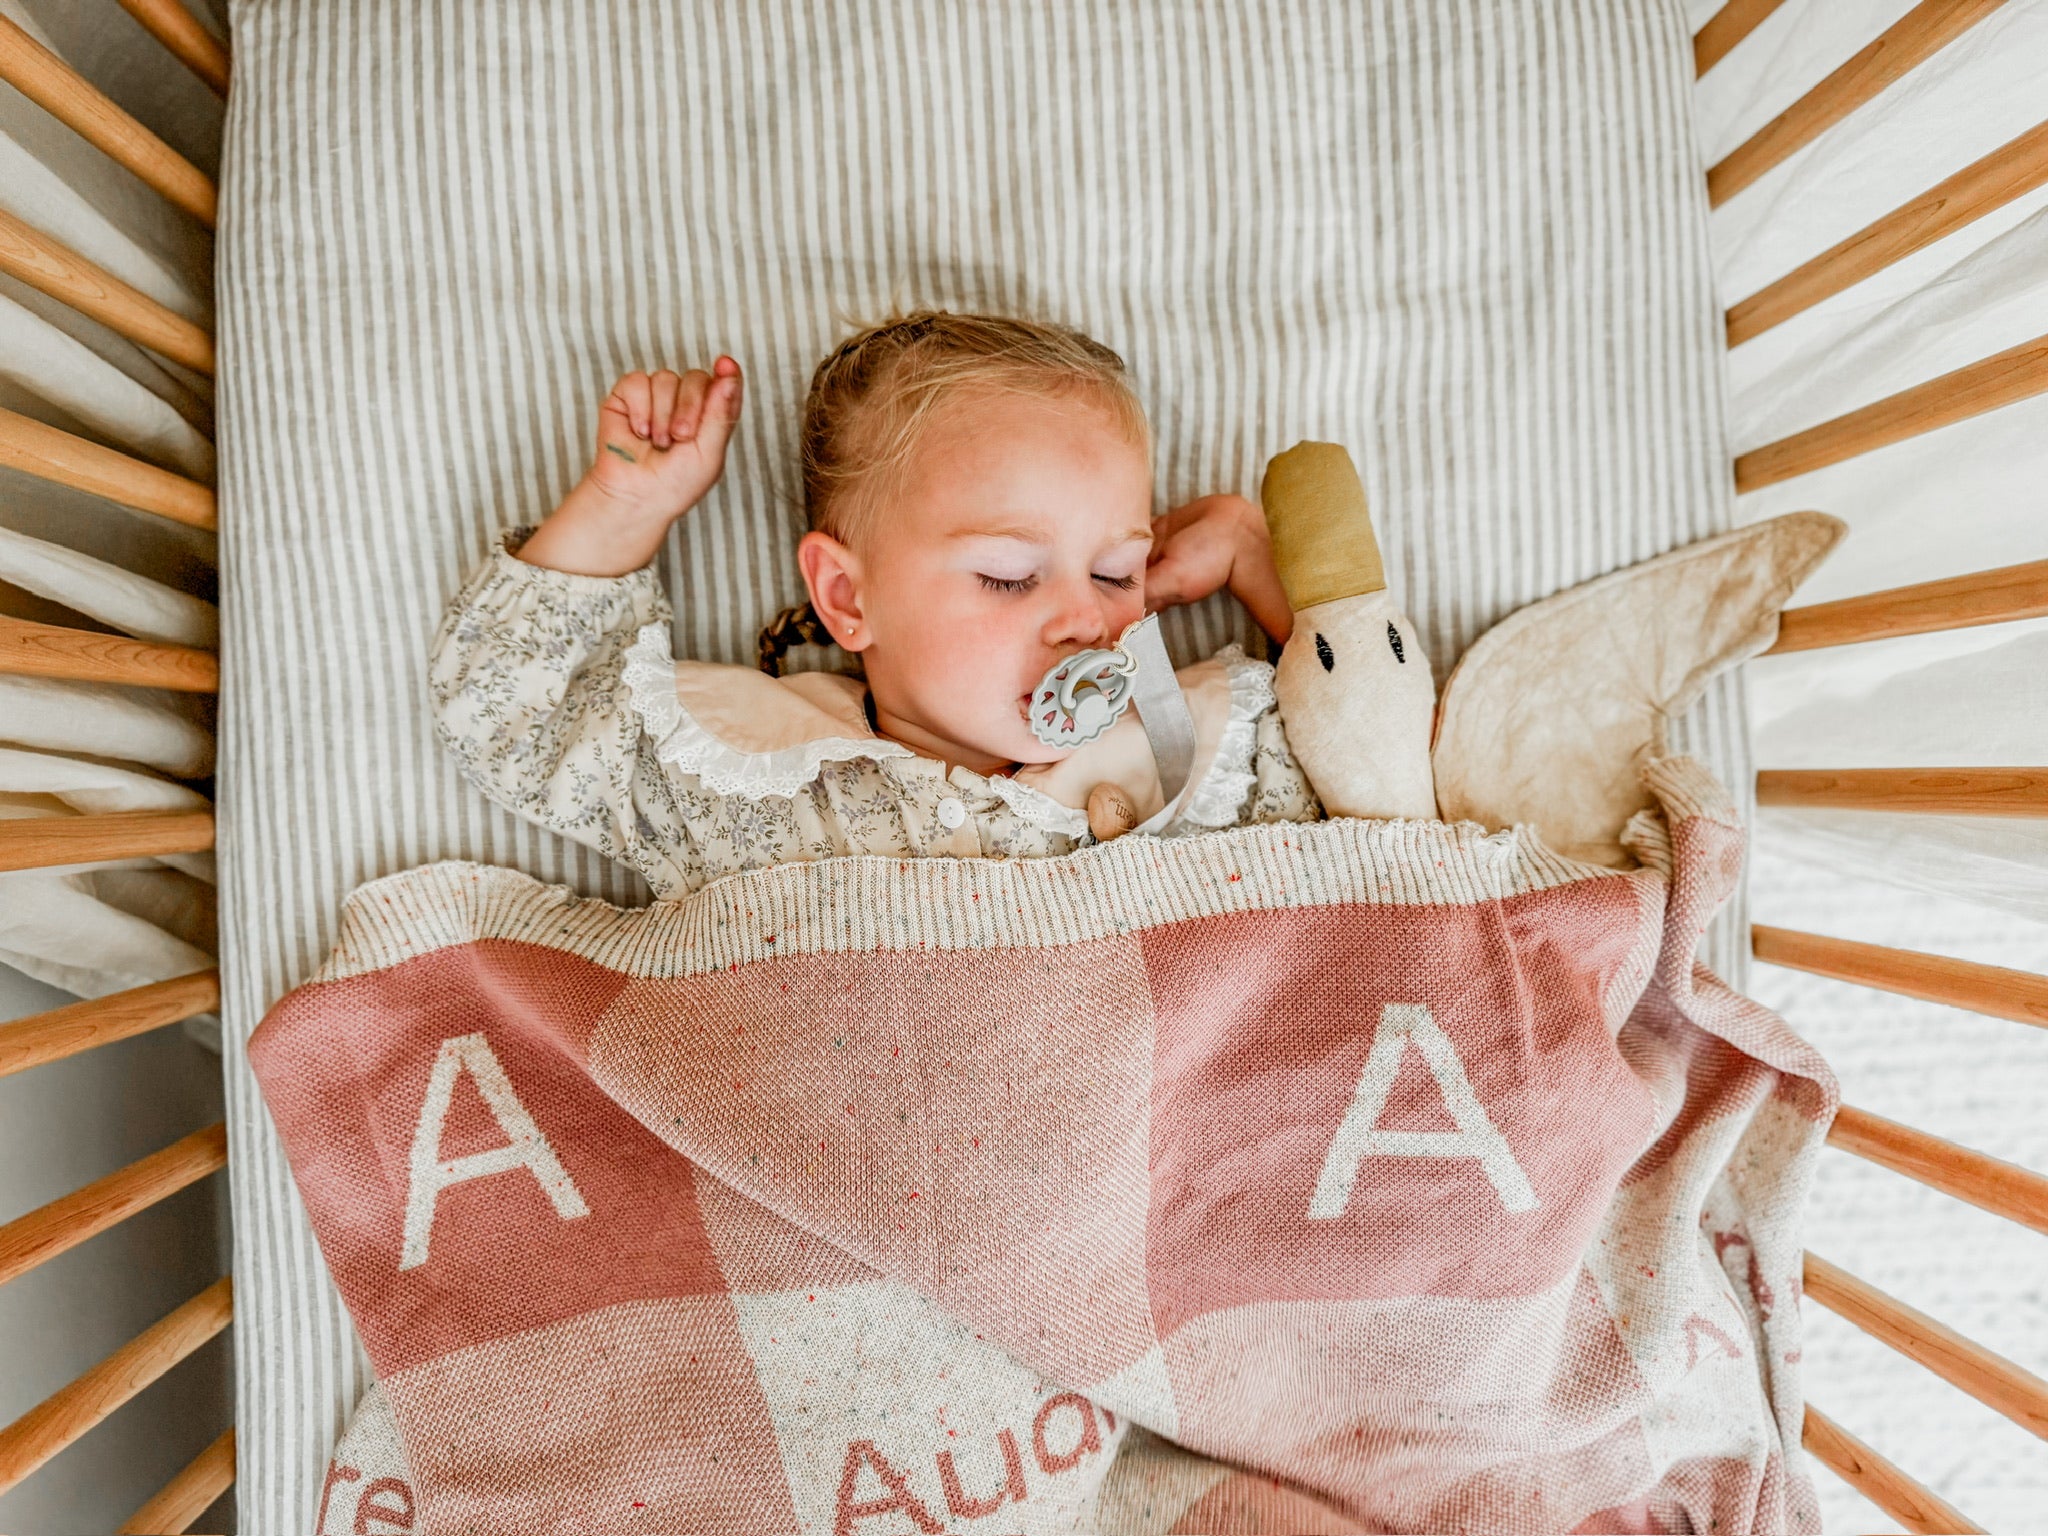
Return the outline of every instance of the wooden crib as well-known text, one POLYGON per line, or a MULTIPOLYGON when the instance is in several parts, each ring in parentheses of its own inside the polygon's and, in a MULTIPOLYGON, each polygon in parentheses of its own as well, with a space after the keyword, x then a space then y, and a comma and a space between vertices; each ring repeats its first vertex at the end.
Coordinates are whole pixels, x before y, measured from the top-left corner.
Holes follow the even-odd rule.
MULTIPOLYGON (((1728 309, 1728 345, 1736 346, 2048 181, 2048 123, 2043 123, 1728 309)), ((1731 473, 1739 491, 1772 484, 2048 391, 2048 337, 2038 338, 1736 458, 1731 473)), ((25 1479, 230 1325, 232 1281, 224 1276, 0 1432, 0 1493, 25 1479)), ((1927 0, 1706 173, 1710 200, 1723 202, 1973 26, 1998 0, 1927 0)), ((1823 648, 2048 615, 2048 560, 1790 610, 1774 650, 1823 648)), ((1767 926, 1752 931, 1757 960, 2039 1027, 2048 1027, 2048 977, 1767 926)), ((2048 1438, 2048 1383, 1812 1253, 1803 1277, 1809 1297, 2041 1437, 2048 1438)), ((1760 804, 1946 815, 2048 817, 2048 767, 1763 771, 1755 784, 1760 804)), ((0 77, 206 228, 215 223, 216 189, 202 173, 9 20, 0 16, 0 77)), ((0 1285, 224 1168, 230 1155, 224 1125, 215 1123, 0 1228, 0 1285)), ((214 344, 205 332, 18 219, 0 212, 0 270, 168 359, 211 376, 214 344)), ((1848 1106, 1827 1138, 1832 1147, 2048 1234, 2048 1177, 1848 1106)), ((0 465, 200 529, 217 525, 212 488, 12 412, 0 411, 0 465)), ((0 673, 203 692, 218 687, 218 659, 206 651, 0 617, 0 673)), ((0 1077, 182 1021, 218 1005, 218 972, 204 971, 0 1025, 0 1077)), ((0 821, 0 870, 30 869, 212 848, 213 816, 192 810, 0 821)), ((1981 1529, 1816 1406, 1804 1424, 1807 1450, 1915 1533, 1981 1529)), ((121 1527, 132 1532, 184 1531, 234 1481, 235 1445, 231 1426, 121 1527)), ((119 0, 179 61, 224 96, 230 79, 228 54, 176 0, 119 0)), ((1696 69, 1704 75, 1774 10, 1780 0, 1730 0, 1695 37, 1696 69)))

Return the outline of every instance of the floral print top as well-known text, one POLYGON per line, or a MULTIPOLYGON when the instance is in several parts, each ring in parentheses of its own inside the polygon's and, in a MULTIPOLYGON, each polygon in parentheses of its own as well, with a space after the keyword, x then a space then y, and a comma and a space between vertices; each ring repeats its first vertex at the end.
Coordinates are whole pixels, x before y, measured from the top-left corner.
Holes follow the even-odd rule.
MULTIPOLYGON (((1065 854, 1089 843, 1084 791, 1061 798, 1020 777, 988 776, 914 755, 866 726, 863 687, 856 680, 813 673, 776 680, 751 669, 672 660, 669 607, 651 566, 615 579, 575 575, 528 564, 512 555, 530 530, 516 528, 473 573, 443 616, 428 671, 437 733, 471 783, 508 809, 634 867, 662 899, 679 896, 728 873, 839 855, 1025 857, 1065 854)), ((1247 823, 1312 820, 1322 813, 1274 710, 1270 667, 1231 650, 1181 674, 1184 690, 1204 667, 1220 730, 1166 835, 1247 823)))

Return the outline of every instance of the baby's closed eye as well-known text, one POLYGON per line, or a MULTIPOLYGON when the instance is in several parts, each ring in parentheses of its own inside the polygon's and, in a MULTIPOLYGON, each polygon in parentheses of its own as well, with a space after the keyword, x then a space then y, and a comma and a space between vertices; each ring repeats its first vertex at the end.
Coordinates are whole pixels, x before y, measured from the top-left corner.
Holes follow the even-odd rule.
MULTIPOLYGON (((983 587, 992 591, 1015 594, 1030 591, 1037 585, 1038 579, 1035 575, 1021 578, 1004 578, 977 572, 977 578, 983 587)), ((1139 585, 1139 577, 1130 574, 1120 576, 1095 573, 1092 580, 1113 588, 1126 591, 1134 589, 1139 585)))

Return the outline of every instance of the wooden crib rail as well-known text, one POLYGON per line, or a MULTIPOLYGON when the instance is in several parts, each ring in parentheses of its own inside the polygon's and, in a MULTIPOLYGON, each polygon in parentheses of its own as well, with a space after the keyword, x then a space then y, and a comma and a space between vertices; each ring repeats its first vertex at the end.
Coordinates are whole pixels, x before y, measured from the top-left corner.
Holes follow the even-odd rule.
POLYGON ((1807 1296, 2036 1435, 2048 1439, 2048 1382, 1816 1255, 1806 1253, 1802 1282, 1807 1296))
POLYGON ((1929 58, 1999 7, 2003 0, 1923 0, 1895 24, 1706 172, 1710 205, 1719 206, 1929 58))
POLYGON ((1876 989, 2048 1029, 2048 976, 1919 952, 1763 925, 1752 926, 1752 955, 1760 961, 1876 989))
POLYGON ((2048 122, 2024 133, 1729 308, 1726 315, 1727 345, 1736 347, 2048 181, 2048 122))
POLYGON ((1783 0, 1728 0, 1701 28, 1693 40, 1696 77, 1704 75, 1782 5, 1783 0))
POLYGON ((220 999, 219 970, 209 969, 24 1017, 0 1026, 0 1078, 169 1025, 218 1007, 220 999))
POLYGON ((122 1525, 117 1536, 180 1536, 235 1480, 235 1431, 231 1427, 213 1442, 122 1525))
POLYGON ((91 815, 30 817, 0 820, 0 871, 72 865, 209 850, 214 844, 215 829, 212 811, 164 811, 145 810, 91 815))
POLYGON ((2048 389, 2048 335, 2033 339, 1741 455, 1733 461, 1737 493, 1747 493, 2026 399, 2048 389))
POLYGON ((215 492, 199 482, 0 407, 0 466, 106 498, 134 509, 210 531, 218 527, 215 492))
MULTIPOLYGON (((0 1494, 13 1487, 231 1325, 232 1283, 223 1277, 0 1431, 0 1494)), ((209 230, 217 221, 218 189, 203 172, 7 16, 0 13, 0 78, 209 230)), ((0 271, 173 364, 212 377, 218 361, 210 330, 105 270, 36 225, 33 209, 0 212, 0 271)), ((225 1168, 228 1158, 225 1126, 216 1122, 0 1227, 0 1284, 18 1277, 225 1168)), ((22 414, 0 408, 0 467, 202 530, 218 528, 217 498, 211 486, 22 414)), ((0 673, 195 692, 218 691, 219 658, 206 650, 0 615, 0 673)), ((220 1005, 220 973, 209 969, 0 1024, 0 1078, 167 1026, 220 1005)), ((211 810, 20 818, 0 823, 0 869, 50 868, 202 851, 214 845, 211 810)), ((236 1438, 231 1427, 133 1514, 124 1532, 183 1532, 234 1483, 236 1438)), ((136 21, 217 94, 227 94, 229 53, 179 0, 119 0, 136 21)))
POLYGON ((1778 654, 1946 631, 2048 616, 2048 560, 2039 560, 1790 609, 1781 614, 1778 638, 1765 654, 1778 654))
POLYGON ((192 692, 214 692, 218 689, 219 667, 215 654, 194 648, 132 639, 122 636, 0 616, 0 674, 79 680, 192 692))
POLYGON ((12 1488, 226 1328, 232 1318, 232 1283, 225 1276, 0 1431, 0 1494, 12 1488))
POLYGON ((228 50, 177 0, 118 0, 124 9, 219 96, 227 96, 230 74, 228 50))
POLYGON ((2048 816, 2048 768, 2034 767, 1991 768, 1763 769, 1755 778, 1758 805, 1821 809, 1867 810, 1901 813, 2033 818, 2048 816))
POLYGON ((228 1160, 225 1123, 218 1122, 0 1227, 0 1286, 5 1284, 223 1168, 228 1160))
POLYGON ((217 191, 204 174, 5 15, 0 15, 0 77, 159 193, 173 205, 211 229, 217 220, 217 191))
POLYGON ((1806 1450, 1916 1536, 1985 1536, 1984 1530, 1847 1431, 1810 1403, 1805 1410, 1802 1440, 1806 1450))
POLYGON ((1826 1143, 2048 1236, 2048 1177, 1848 1105, 1840 1106, 1826 1143))
POLYGON ((0 209, 0 271, 102 323, 122 336, 209 377, 215 372, 214 343, 203 328, 97 266, 24 221, 0 209))

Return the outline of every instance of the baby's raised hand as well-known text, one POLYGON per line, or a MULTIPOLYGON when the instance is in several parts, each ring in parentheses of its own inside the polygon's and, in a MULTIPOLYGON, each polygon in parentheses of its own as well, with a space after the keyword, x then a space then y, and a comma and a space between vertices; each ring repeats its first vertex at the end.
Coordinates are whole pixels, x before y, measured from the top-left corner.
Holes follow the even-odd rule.
POLYGON ((632 373, 619 380, 600 408, 596 458, 590 470, 514 554, 521 561, 577 575, 619 577, 643 567, 656 555, 671 524, 700 501, 719 477, 742 398, 742 373, 736 361, 721 355, 711 371, 632 373))
POLYGON ((1199 600, 1227 586, 1273 640, 1284 644, 1292 628, 1292 613, 1274 565, 1266 523, 1260 508, 1240 495, 1205 496, 1173 510, 1152 522, 1153 544, 1145 574, 1145 601, 1148 612, 1199 600))
POLYGON ((599 416, 596 458, 588 478, 608 496, 664 523, 680 516, 700 501, 721 475, 727 446, 739 414, 743 388, 741 369, 731 357, 719 356, 711 371, 629 373, 620 379, 603 402, 599 416))

